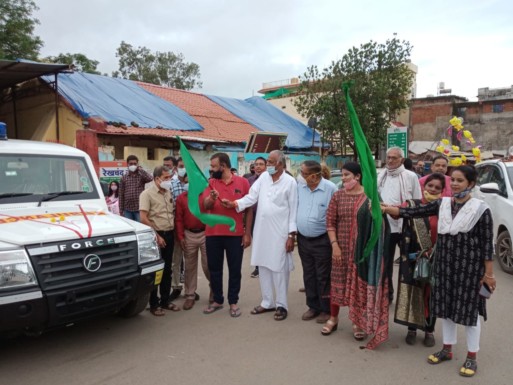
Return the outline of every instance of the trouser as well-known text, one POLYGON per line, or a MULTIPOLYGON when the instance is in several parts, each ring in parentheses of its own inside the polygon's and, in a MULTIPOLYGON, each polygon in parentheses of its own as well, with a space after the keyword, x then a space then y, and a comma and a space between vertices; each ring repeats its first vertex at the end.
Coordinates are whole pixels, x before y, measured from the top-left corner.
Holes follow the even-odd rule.
MULTIPOLYGON (((480 335, 481 327, 480 320, 479 316, 477 320, 476 326, 465 326, 467 342, 468 352, 479 352, 480 335)), ((457 342, 457 324, 449 319, 442 319, 442 325, 443 343, 447 345, 455 345, 457 342)))
POLYGON ((132 211, 124 210, 123 212, 123 216, 127 218, 135 221, 140 222, 140 212, 138 211, 132 211))
POLYGON ((401 233, 391 233, 390 236, 388 254, 389 257, 387 262, 386 271, 386 277, 388 278, 389 298, 392 301, 394 293, 393 282, 393 269, 396 249, 399 244, 401 237, 401 233))
POLYGON ((208 268, 205 234, 204 231, 197 233, 192 232, 188 230, 184 230, 185 240, 184 258, 185 270, 185 274, 184 289, 186 298, 194 298, 197 289, 198 271, 198 252, 201 252, 201 263, 204 275, 210 283, 210 274, 208 268))
POLYGON ((333 317, 338 317, 340 309, 340 306, 336 304, 332 303, 330 305, 330 315, 333 317))
POLYGON ((279 272, 275 272, 263 266, 259 266, 259 276, 262 298, 261 307, 268 309, 278 307, 282 307, 288 310, 288 303, 287 296, 290 274, 291 273, 287 262, 285 265, 284 271, 279 272), (273 294, 273 288, 275 293, 275 298, 273 294))
POLYGON ((160 248, 161 257, 164 261, 164 269, 160 285, 155 287, 150 294, 150 308, 154 309, 160 306, 164 307, 168 305, 171 287, 171 276, 172 272, 171 268, 174 243, 174 236, 173 231, 156 231, 165 241, 167 245, 163 248, 160 248), (158 296, 159 288, 160 290, 160 301, 158 296))
POLYGON ((306 303, 309 308, 317 312, 330 313, 330 283, 332 260, 332 247, 327 233, 320 236, 311 238, 298 234, 297 240, 298 242, 298 249, 303 269, 303 276, 306 298, 306 303))
POLYGON ((219 304, 224 304, 223 287, 223 265, 225 251, 228 267, 229 276, 228 283, 228 304, 237 304, 239 298, 239 294, 241 286, 241 273, 243 253, 242 236, 206 236, 206 244, 208 267, 210 274, 210 279, 211 287, 214 297, 214 301, 219 304))
POLYGON ((182 285, 180 282, 180 275, 183 256, 183 251, 180 243, 176 238, 172 258, 172 289, 182 290, 182 285))

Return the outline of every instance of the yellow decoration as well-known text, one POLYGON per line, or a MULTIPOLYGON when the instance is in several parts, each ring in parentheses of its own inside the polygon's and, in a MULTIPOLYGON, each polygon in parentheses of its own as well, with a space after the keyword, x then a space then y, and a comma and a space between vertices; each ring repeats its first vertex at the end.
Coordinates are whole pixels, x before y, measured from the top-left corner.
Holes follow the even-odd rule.
POLYGON ((442 139, 441 142, 445 145, 449 145, 449 140, 447 139, 442 139))
POLYGON ((59 218, 59 221, 65 221, 65 218, 62 214, 59 218))
POLYGON ((452 159, 450 163, 451 163, 451 165, 455 166, 459 166, 463 163, 461 158, 455 158, 453 159, 452 159))
POLYGON ((50 221, 50 222, 55 223, 56 221, 56 219, 55 218, 51 218, 50 221))
POLYGON ((472 151, 473 155, 477 158, 478 157, 480 157, 481 152, 479 148, 476 147, 472 149, 472 151))
POLYGON ((465 161, 466 163, 467 159, 465 155, 461 155, 461 159, 464 163, 465 161))
POLYGON ((475 138, 470 138, 469 140, 471 144, 475 144, 476 143, 474 139, 475 138))
POLYGON ((465 138, 469 139, 472 138, 472 135, 470 131, 466 130, 465 131, 464 129, 463 134, 465 137, 465 138))
POLYGON ((443 146, 437 146, 436 149, 436 151, 442 153, 444 151, 445 147, 443 146))
POLYGON ((459 151, 460 150, 459 146, 453 145, 452 147, 453 151, 459 151))
POLYGON ((460 131, 463 127, 462 122, 463 124, 463 119, 455 116, 448 122, 458 131, 460 131))

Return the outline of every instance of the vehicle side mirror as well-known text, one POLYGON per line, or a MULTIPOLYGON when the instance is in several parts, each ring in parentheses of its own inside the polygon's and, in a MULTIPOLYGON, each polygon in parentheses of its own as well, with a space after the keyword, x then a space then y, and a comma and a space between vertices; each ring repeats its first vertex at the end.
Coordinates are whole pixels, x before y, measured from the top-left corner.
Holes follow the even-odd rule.
POLYGON ((489 182, 491 183, 486 183, 480 186, 480 190, 482 193, 501 194, 498 184, 494 182, 489 182))

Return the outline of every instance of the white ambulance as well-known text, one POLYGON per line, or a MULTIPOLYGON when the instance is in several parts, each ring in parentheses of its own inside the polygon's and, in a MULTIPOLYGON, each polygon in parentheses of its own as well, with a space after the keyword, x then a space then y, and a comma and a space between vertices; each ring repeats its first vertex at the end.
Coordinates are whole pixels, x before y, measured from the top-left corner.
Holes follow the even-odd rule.
POLYGON ((74 323, 100 314, 117 312, 125 316, 134 316, 146 308, 151 290, 160 282, 164 266, 153 230, 142 224, 109 213, 102 190, 89 156, 78 149, 58 144, 16 140, 8 140, 0 133, 0 334, 27 333, 38 333, 44 330, 74 323))

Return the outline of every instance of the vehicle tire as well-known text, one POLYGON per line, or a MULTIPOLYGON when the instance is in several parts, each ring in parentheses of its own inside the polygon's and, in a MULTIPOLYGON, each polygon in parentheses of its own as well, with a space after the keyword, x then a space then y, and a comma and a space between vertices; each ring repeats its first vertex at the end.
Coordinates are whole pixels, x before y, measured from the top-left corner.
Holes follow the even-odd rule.
POLYGON ((509 233, 506 229, 505 231, 501 232, 497 238, 496 253, 496 257, 502 270, 509 274, 513 274, 513 255, 512 240, 509 233))
POLYGON ((146 293, 146 294, 134 299, 130 302, 118 312, 119 315, 126 318, 134 317, 143 311, 147 307, 150 297, 150 293, 146 293))

